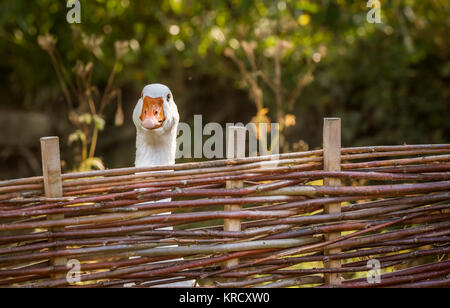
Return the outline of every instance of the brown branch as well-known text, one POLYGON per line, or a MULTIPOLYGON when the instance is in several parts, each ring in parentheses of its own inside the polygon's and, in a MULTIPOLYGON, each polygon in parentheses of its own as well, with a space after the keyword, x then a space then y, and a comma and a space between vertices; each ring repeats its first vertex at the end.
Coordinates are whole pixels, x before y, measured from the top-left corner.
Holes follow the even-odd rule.
POLYGON ((313 73, 316 67, 315 65, 309 64, 308 66, 307 72, 300 77, 288 100, 287 106, 289 111, 292 111, 295 103, 304 88, 311 83, 314 79, 313 73))
POLYGON ((251 76, 250 72, 246 69, 245 64, 239 59, 238 58, 235 53, 231 48, 227 48, 224 53, 226 57, 230 58, 237 66, 239 69, 246 82, 249 86, 251 91, 252 96, 258 111, 262 109, 263 109, 263 105, 262 96, 263 96, 262 91, 258 85, 257 82, 256 78, 251 76))

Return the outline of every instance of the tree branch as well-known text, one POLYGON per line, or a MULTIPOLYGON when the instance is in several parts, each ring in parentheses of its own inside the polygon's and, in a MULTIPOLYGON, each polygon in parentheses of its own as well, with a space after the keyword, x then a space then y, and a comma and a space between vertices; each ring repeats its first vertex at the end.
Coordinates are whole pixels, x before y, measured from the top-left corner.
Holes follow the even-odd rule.
POLYGON ((256 80, 251 75, 244 65, 243 61, 237 58, 235 53, 231 48, 227 48, 224 53, 226 57, 230 58, 238 67, 245 80, 249 86, 256 106, 259 112, 263 107, 262 96, 262 91, 258 85, 256 80))
POLYGON ((313 73, 316 67, 315 65, 309 64, 309 68, 308 68, 306 73, 301 76, 298 81, 296 86, 291 93, 287 106, 289 111, 292 111, 295 103, 297 99, 301 93, 304 88, 305 87, 311 83, 314 79, 313 73))

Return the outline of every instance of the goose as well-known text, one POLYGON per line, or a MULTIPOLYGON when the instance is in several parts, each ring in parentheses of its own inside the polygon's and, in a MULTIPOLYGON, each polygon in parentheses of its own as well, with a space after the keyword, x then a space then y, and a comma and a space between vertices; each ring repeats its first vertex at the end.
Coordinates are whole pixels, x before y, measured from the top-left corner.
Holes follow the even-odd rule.
MULTIPOLYGON (((149 84, 144 87, 140 97, 134 109, 132 118, 136 128, 136 146, 135 167, 145 167, 163 165, 175 165, 177 129, 179 121, 179 114, 171 90, 166 86, 162 84, 149 84)), ((162 284, 158 286, 177 287, 189 287, 193 286, 194 281, 182 281, 184 282, 162 284)), ((158 202, 172 201, 170 199, 163 199, 158 202)), ((163 229, 167 230, 172 230, 172 227, 163 229)), ((126 284, 125 286, 132 286, 135 284, 126 284)), ((161 214, 171 214, 169 212, 161 214)))
POLYGON ((175 164, 176 141, 179 118, 179 113, 171 92, 167 86, 160 84, 151 84, 144 87, 140 97, 133 111, 133 121, 136 127, 137 132, 136 139, 136 152, 135 167, 144 167, 160 165, 171 165, 175 164))

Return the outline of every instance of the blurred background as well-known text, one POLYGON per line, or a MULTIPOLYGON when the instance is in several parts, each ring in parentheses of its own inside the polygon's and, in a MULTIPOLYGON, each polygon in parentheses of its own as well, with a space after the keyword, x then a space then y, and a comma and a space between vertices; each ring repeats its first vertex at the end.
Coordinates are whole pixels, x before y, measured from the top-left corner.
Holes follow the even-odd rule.
POLYGON ((312 149, 321 146, 322 120, 325 116, 342 116, 344 146, 428 143, 450 142, 450 2, 446 0, 429 0, 425 1, 401 0, 381 1, 381 23, 369 23, 366 17, 370 9, 365 0, 254 0, 163 0, 159 1, 129 0, 81 0, 81 23, 69 24, 65 18, 70 9, 63 0, 2 0, 0 11, 0 179, 16 178, 41 174, 39 137, 54 135, 60 136, 64 172, 133 166, 135 149, 135 129, 130 116, 143 87, 150 83, 164 83, 171 88, 183 122, 193 124, 193 114, 203 114, 203 123, 210 122, 277 122, 281 124, 281 152, 312 149))

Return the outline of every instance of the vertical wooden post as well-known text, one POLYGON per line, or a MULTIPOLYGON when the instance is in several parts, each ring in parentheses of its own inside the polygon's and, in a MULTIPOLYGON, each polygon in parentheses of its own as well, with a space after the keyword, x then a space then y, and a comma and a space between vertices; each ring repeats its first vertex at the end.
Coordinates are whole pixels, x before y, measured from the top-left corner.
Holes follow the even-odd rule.
MULTIPOLYGON (((324 118, 323 131, 323 162, 325 171, 341 171, 341 118, 324 118)), ((339 273, 332 273, 330 274, 325 274, 325 283, 331 285, 339 285, 341 281, 339 273)), ((335 203, 333 204, 325 205, 324 210, 325 214, 340 213, 341 211, 341 203, 335 203)), ((324 178, 324 186, 341 186, 341 181, 337 178, 324 178)), ((329 260, 324 262, 324 268, 340 268, 341 264, 340 260, 329 260)), ((341 236, 340 232, 327 233, 325 237, 326 241, 335 239, 341 236)), ((340 253, 341 249, 324 250, 325 255, 330 254, 340 253)))
MULTIPOLYGON (((245 150, 246 128, 239 126, 230 126, 228 129, 227 152, 227 159, 244 158, 245 156, 245 150)), ((241 231, 241 219, 224 219, 224 231, 241 231)), ((226 181, 226 189, 243 188, 243 181, 226 181)), ((242 207, 239 205, 225 205, 224 210, 227 211, 232 211, 241 210, 242 207)), ((225 267, 227 268, 239 264, 239 259, 232 259, 225 262, 225 267)))
MULTIPOLYGON (((40 139, 41 146, 42 162, 45 196, 49 198, 62 197, 62 186, 61 169, 59 145, 59 137, 44 137, 40 139)), ((50 259, 51 266, 66 266, 67 260, 65 257, 56 257, 50 259)), ((64 219, 64 214, 56 214, 54 215, 48 215, 47 220, 64 219)), ((64 273, 52 275, 52 278, 59 278, 64 277, 64 273)), ((64 230, 64 228, 52 228, 48 231, 59 231, 64 230)), ((52 241, 51 236, 49 241, 52 241)))

